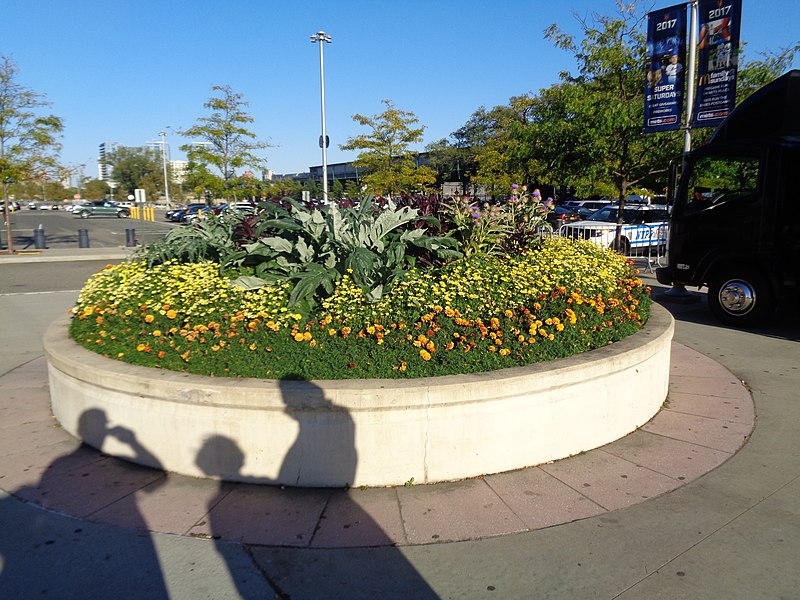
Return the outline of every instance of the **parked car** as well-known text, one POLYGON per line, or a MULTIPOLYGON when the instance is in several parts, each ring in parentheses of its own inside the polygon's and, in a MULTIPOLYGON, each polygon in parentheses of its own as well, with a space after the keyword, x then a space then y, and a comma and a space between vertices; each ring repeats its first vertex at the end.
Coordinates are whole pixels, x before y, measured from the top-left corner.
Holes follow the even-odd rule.
POLYGON ((204 204, 202 207, 197 206, 188 208, 175 215, 180 217, 180 222, 185 224, 194 222, 204 218, 208 213, 214 210, 204 204))
MULTIPOLYGON (((668 207, 664 205, 640 205, 627 206, 623 209, 621 234, 619 251, 626 255, 637 249, 664 248, 667 242, 669 217, 668 207)), ((560 229, 560 235, 589 240, 602 247, 610 248, 614 246, 618 216, 618 205, 609 205, 598 210, 586 220, 569 224, 560 229)))
POLYGON ((581 216, 577 211, 564 206, 557 206, 549 212, 546 219, 549 224, 556 230, 563 225, 577 221, 582 220, 581 216))
POLYGON ((19 202, 14 201, 10 201, 8 205, 8 206, 10 212, 15 212, 21 210, 21 206, 19 202))
POLYGON ((85 219, 94 216, 115 216, 119 218, 128 218, 130 214, 129 208, 120 206, 117 202, 106 200, 101 200, 99 201, 92 201, 75 206, 72 210, 73 214, 85 219))
POLYGON ((183 218, 187 213, 187 211, 194 211, 195 213, 199 210, 209 210, 210 207, 204 203, 190 203, 192 204, 182 206, 175 209, 166 211, 166 219, 173 222, 184 222, 183 218))
POLYGON ((237 202, 235 203, 228 203, 214 208, 214 214, 219 215, 229 210, 234 210, 245 213, 250 213, 255 212, 256 208, 254 204, 246 202, 237 202))
POLYGON ((564 202, 562 206, 575 210, 580 208, 584 208, 594 210, 598 210, 613 203, 609 200, 605 200, 602 199, 598 200, 571 200, 564 202))

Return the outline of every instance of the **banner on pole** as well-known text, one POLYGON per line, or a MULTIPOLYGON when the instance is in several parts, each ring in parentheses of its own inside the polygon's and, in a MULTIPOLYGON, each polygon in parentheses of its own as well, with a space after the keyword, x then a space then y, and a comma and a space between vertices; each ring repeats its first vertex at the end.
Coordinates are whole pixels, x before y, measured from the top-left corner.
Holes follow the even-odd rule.
POLYGON ((699 22, 697 88, 693 117, 692 127, 718 126, 735 107, 741 13, 741 0, 699 0, 699 22))
POLYGON ((686 32, 686 3, 648 13, 648 29, 646 58, 647 64, 645 87, 644 133, 649 133, 679 129, 681 125, 681 116, 683 109, 685 82, 686 32))

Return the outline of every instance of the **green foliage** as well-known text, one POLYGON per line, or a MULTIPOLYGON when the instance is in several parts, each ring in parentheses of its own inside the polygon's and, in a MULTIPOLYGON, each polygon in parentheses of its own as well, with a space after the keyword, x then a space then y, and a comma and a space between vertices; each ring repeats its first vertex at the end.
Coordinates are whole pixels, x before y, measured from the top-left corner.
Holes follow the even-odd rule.
POLYGON ((112 179, 118 183, 118 190, 122 197, 134 194, 134 189, 144 189, 147 197, 151 199, 155 198, 159 190, 163 190, 163 165, 160 153, 150 148, 138 147, 121 147, 107 155, 106 162, 113 166, 112 179))
POLYGON ((608 345, 638 330, 649 315, 648 291, 622 256, 587 243, 558 238, 545 241, 541 249, 511 256, 476 255, 446 264, 440 270, 412 270, 376 303, 347 274, 338 281, 333 292, 313 313, 296 312, 287 306, 291 287, 288 283, 251 290, 232 285, 215 263, 165 264, 149 267, 142 261, 112 266, 92 277, 80 293, 71 328, 74 340, 94 351, 129 363, 216 376, 282 378, 292 374, 308 379, 404 378, 479 372, 549 360, 608 345))
POLYGON ((223 271, 246 268, 252 275, 236 281, 245 288, 251 289, 281 281, 291 281, 295 284, 288 304, 306 309, 331 293, 342 276, 348 273, 370 300, 378 300, 387 288, 403 277, 408 268, 413 267, 420 256, 428 254, 440 259, 460 257, 457 242, 450 238, 427 235, 425 229, 412 226, 419 220, 418 210, 408 207, 399 208, 391 202, 382 208, 369 198, 354 206, 341 208, 338 204, 309 208, 287 197, 283 202, 286 208, 270 203, 262 203, 258 215, 250 216, 229 212, 221 216, 210 216, 193 227, 173 230, 160 242, 142 249, 139 255, 152 265, 174 260, 189 262, 212 260, 219 262, 223 271))
POLYGON ((42 114, 41 110, 50 105, 42 95, 26 88, 17 81, 17 65, 8 57, 0 56, 0 185, 2 185, 3 199, 8 201, 8 185, 14 182, 20 182, 38 175, 54 167, 57 153, 60 149, 59 139, 64 124, 60 118, 53 115, 42 114))
POLYGON ((354 121, 370 129, 370 132, 350 138, 346 143, 339 146, 343 150, 361 150, 354 164, 365 171, 362 181, 367 187, 369 193, 375 195, 397 195, 403 193, 413 193, 424 192, 436 179, 435 171, 425 166, 418 166, 416 159, 417 153, 410 149, 411 145, 421 142, 423 138, 424 127, 415 127, 419 120, 413 113, 397 109, 390 99, 381 101, 387 107, 384 112, 370 117, 357 114, 353 116, 354 121))
POLYGON ((181 146, 189 161, 188 176, 190 183, 199 194, 208 190, 221 197, 236 197, 237 186, 236 181, 237 171, 245 167, 249 167, 259 174, 266 166, 265 160, 256 153, 270 146, 268 142, 258 141, 255 134, 246 127, 254 120, 245 110, 248 104, 240 93, 235 93, 228 85, 213 85, 212 91, 221 95, 210 98, 203 106, 210 111, 210 115, 198 118, 197 124, 179 132, 183 136, 196 139, 198 143, 192 143, 181 146))

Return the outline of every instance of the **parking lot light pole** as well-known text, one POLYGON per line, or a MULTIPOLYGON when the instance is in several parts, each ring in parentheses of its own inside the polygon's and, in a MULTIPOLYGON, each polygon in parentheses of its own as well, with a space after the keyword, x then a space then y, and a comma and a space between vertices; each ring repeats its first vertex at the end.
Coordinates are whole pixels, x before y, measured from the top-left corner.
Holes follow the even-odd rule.
POLYGON ((327 158, 327 151, 328 139, 326 133, 325 98, 324 75, 324 53, 323 51, 324 43, 331 43, 331 37, 322 30, 311 36, 311 43, 319 42, 320 70, 321 110, 321 126, 322 130, 320 140, 320 145, 322 149, 323 173, 323 200, 326 205, 328 201, 328 181, 327 158))
POLYGON ((168 178, 167 155, 166 132, 162 130, 159 134, 161 138, 162 161, 164 178, 166 207, 168 210, 171 208, 170 203, 169 189, 168 178))

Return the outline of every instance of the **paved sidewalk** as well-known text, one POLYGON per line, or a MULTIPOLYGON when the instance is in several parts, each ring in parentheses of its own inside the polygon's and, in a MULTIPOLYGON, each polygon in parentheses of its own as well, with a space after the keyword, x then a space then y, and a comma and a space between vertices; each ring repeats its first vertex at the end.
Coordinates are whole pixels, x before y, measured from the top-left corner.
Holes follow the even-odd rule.
POLYGON ((754 407, 748 390, 728 370, 684 346, 673 344, 670 388, 666 407, 638 432, 593 451, 542 466, 455 482, 408 487, 342 490, 292 489, 201 480, 140 467, 87 448, 58 427, 50 413, 45 359, 39 358, 0 377, 0 487, 24 501, 76 518, 157 532, 259 545, 326 548, 418 545, 478 539, 530 531, 608 513, 675 490, 722 464, 746 442, 754 425, 754 407))
MULTIPOLYGON (((0 598, 52 597, 61 599, 378 598, 515 598, 647 600, 790 599, 800 590, 800 447, 797 442, 800 425, 800 322, 788 312, 756 331, 738 331, 715 324, 703 303, 664 303, 676 318, 669 400, 663 411, 642 429, 606 447, 548 465, 454 483, 376 490, 292 490, 210 482, 159 473, 110 458, 80 445, 55 425, 49 412, 47 382, 40 341, 45 326, 70 306, 78 286, 74 276, 93 267, 82 263, 31 266, 35 279, 62 278, 61 287, 29 284, 19 276, 24 264, 0 272, 8 293, 0 294, 0 309, 9 317, 0 325, 5 343, 0 362, 0 496, 0 598)), ((663 292, 649 274, 643 273, 658 302, 663 292)), ((86 260, 100 261, 114 259, 106 249, 86 260)), ((46 250, 41 262, 67 258, 46 250)))

